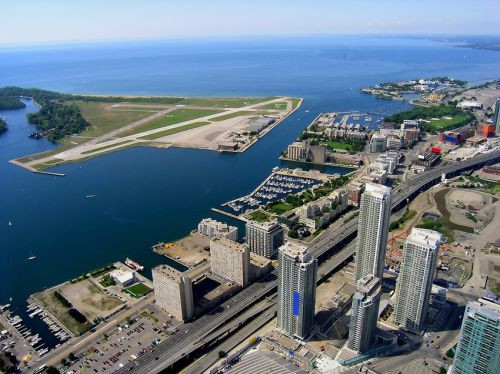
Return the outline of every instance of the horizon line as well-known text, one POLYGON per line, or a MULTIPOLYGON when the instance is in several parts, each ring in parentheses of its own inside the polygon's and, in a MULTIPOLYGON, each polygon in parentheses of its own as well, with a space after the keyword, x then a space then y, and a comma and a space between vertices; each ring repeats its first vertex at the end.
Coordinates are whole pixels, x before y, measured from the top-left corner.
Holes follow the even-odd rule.
POLYGON ((307 34, 246 34, 226 36, 220 35, 215 35, 203 36, 199 35, 185 36, 169 36, 153 38, 120 38, 102 39, 76 40, 42 41, 38 41, 14 43, 0 43, 0 49, 21 49, 80 46, 85 46, 128 43, 149 43, 175 41, 206 41, 229 40, 257 40, 265 38, 281 39, 298 38, 317 38, 340 37, 382 37, 395 39, 400 38, 422 38, 420 39, 473 37, 482 38, 493 37, 500 38, 500 34, 474 34, 442 33, 401 33, 397 34, 389 33, 333 33, 329 34, 319 33, 311 33, 307 34))

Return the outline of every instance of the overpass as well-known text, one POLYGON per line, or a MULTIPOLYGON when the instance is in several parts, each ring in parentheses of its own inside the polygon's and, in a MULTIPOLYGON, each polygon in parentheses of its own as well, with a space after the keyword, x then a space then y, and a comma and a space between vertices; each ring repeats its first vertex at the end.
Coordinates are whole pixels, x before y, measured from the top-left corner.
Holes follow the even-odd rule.
MULTIPOLYGON (((176 334, 160 344, 151 352, 145 354, 116 372, 121 373, 156 373, 169 368, 182 359, 188 358, 190 354, 209 343, 206 338, 200 343, 200 337, 204 338, 249 308, 253 308, 255 304, 265 296, 271 293, 275 294, 277 286, 275 270, 268 276, 246 288, 214 310, 194 321, 183 325, 176 334)), ((443 173, 447 176, 452 176, 467 170, 479 168, 485 165, 500 162, 500 151, 495 151, 458 163, 434 168, 426 173, 413 178, 395 188, 392 197, 392 210, 397 211, 405 205, 421 192, 429 188, 439 182, 443 173)), ((325 231, 309 248, 311 254, 317 258, 321 265, 318 271, 318 279, 327 275, 353 254, 355 249, 354 245, 348 245, 355 237, 357 230, 357 220, 353 219, 345 223, 343 227, 325 231), (346 251, 341 251, 344 247, 346 251)))

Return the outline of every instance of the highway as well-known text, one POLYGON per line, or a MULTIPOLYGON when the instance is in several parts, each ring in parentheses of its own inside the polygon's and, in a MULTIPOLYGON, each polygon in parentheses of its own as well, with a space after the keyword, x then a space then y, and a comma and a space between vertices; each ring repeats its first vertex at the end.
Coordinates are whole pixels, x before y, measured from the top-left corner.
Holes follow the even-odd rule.
MULTIPOLYGON (((265 295, 277 288, 275 271, 259 282, 253 284, 242 291, 210 313, 201 317, 193 322, 185 324, 175 335, 158 345, 155 350, 140 357, 117 371, 119 373, 156 373, 171 366, 203 345, 199 340, 225 324, 240 313, 251 307, 265 295)), ((494 151, 462 162, 434 168, 424 174, 416 176, 395 188, 392 197, 392 210, 397 210, 420 191, 429 187, 440 180, 442 173, 448 175, 467 170, 488 163, 495 163, 500 161, 500 151, 494 151)), ((347 244, 347 239, 353 239, 357 229, 357 219, 352 219, 343 226, 332 230, 327 229, 309 249, 313 256, 324 262, 326 255, 333 249, 337 250, 329 266, 333 269, 346 259, 344 254, 340 254, 340 245, 347 244)), ((346 250, 353 251, 353 246, 349 245, 346 250)))

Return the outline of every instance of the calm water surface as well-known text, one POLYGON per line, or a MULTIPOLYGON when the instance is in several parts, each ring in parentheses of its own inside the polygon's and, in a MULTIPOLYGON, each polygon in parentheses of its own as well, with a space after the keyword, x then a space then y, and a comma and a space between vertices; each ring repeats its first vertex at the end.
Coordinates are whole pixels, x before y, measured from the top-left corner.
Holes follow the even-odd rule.
POLYGON ((66 47, 24 50, 0 50, 0 86, 15 85, 78 93, 145 95, 225 96, 265 96, 278 95, 299 96, 305 99, 301 108, 243 154, 223 154, 202 150, 137 148, 124 150, 79 164, 64 165, 53 170, 68 174, 61 178, 30 173, 7 162, 13 158, 53 148, 49 141, 27 139, 33 127, 26 123, 25 115, 37 109, 30 101, 24 110, 0 112, 7 120, 9 131, 0 136, 0 256, 0 305, 12 298, 15 306, 22 309, 29 294, 103 265, 129 256, 148 267, 162 262, 162 258, 152 253, 150 246, 159 241, 172 241, 188 233, 204 217, 224 218, 210 211, 211 207, 249 192, 266 177, 274 166, 280 166, 278 155, 317 114, 323 111, 341 111, 356 110, 388 114, 408 106, 404 103, 380 100, 359 93, 359 88, 383 81, 447 75, 473 81, 500 77, 500 54, 496 52, 457 48, 422 40, 348 37, 339 38, 208 41, 194 41, 66 47), (34 261, 26 261, 32 251, 38 258, 34 261), (84 197, 89 194, 96 194, 92 200, 84 197))

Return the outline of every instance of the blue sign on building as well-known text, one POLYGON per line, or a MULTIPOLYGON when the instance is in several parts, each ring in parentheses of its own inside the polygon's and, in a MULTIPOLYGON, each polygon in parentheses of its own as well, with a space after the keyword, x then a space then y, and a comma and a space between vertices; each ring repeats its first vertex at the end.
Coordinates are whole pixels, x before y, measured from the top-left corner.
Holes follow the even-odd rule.
POLYGON ((293 298, 293 314, 294 316, 298 316, 299 315, 300 303, 300 295, 298 291, 294 291, 293 298))

